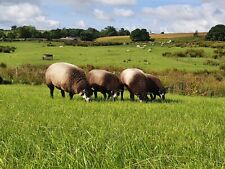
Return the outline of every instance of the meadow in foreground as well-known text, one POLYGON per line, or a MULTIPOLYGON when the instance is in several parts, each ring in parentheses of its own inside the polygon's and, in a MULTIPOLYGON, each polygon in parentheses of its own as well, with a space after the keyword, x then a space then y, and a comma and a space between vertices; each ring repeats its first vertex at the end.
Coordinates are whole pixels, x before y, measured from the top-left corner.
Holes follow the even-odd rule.
POLYGON ((157 102, 149 103, 130 102, 126 96, 126 101, 106 102, 101 99, 90 103, 86 103, 77 95, 74 100, 70 101, 68 97, 62 99, 59 91, 55 91, 55 99, 49 98, 49 89, 45 86, 39 86, 17 85, 7 86, 1 85, 0 88, 0 157, 0 168, 108 168, 217 168, 225 166, 225 103, 225 98, 213 98, 181 96, 168 94, 166 103, 161 103, 157 102))

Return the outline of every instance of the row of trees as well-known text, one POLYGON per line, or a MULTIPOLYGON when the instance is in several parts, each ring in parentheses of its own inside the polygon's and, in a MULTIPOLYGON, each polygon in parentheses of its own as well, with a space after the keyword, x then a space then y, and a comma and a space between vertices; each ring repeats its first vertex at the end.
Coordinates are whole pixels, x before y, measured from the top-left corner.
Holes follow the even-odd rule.
POLYGON ((85 30, 83 29, 67 29, 65 28, 61 29, 57 29, 46 31, 41 31, 32 26, 21 26, 23 27, 12 26, 10 31, 8 31, 0 30, 0 39, 8 38, 11 39, 24 38, 22 39, 33 38, 44 38, 49 40, 54 39, 58 39, 66 37, 78 37, 82 40, 87 41, 91 41, 99 37, 112 36, 123 36, 130 35, 129 31, 123 28, 117 31, 113 26, 109 26, 100 31, 94 28, 89 28, 85 30))

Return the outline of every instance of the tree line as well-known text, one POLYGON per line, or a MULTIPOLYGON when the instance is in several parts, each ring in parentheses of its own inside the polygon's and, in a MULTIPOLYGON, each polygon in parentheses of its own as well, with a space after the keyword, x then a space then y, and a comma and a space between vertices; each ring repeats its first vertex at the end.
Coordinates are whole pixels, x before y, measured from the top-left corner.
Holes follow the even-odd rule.
MULTIPOLYGON (((94 28, 82 29, 66 28, 60 29, 46 30, 44 31, 38 30, 33 26, 22 26, 18 27, 16 26, 12 26, 10 30, 5 31, 7 30, 0 29, 0 40, 11 39, 9 40, 18 39, 25 39, 25 40, 29 38, 43 38, 48 40, 57 39, 68 37, 80 38, 80 40, 85 41, 92 41, 100 37, 117 36, 130 36, 131 40, 134 41, 147 41, 154 40, 149 36, 149 32, 145 29, 141 29, 137 28, 131 32, 130 31, 123 28, 122 28, 118 30, 112 26, 108 26, 103 29, 100 31, 94 28)), ((225 41, 225 25, 217 25, 213 27, 212 27, 206 36, 206 40, 217 41, 225 41)), ((196 33, 194 35, 198 36, 198 32, 194 32, 196 33)))
POLYGON ((77 29, 71 28, 67 29, 67 28, 60 29, 46 30, 44 31, 38 30, 33 26, 23 26, 19 27, 15 26, 13 26, 10 28, 12 29, 7 31, 2 29, 0 31, 0 39, 17 39, 40 38, 44 38, 48 40, 57 39, 68 37, 74 37, 79 38, 84 41, 92 41, 100 37, 115 36, 128 36, 130 35, 130 31, 123 28, 122 28, 117 31, 113 26, 109 26, 100 31, 94 28, 82 29, 77 29))

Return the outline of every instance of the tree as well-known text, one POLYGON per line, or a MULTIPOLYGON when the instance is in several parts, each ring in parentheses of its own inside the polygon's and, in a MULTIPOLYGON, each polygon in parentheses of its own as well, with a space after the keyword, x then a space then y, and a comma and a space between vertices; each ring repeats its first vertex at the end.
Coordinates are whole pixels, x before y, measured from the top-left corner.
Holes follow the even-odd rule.
POLYGON ((101 36, 117 36, 118 34, 118 33, 114 27, 113 26, 109 26, 105 28, 101 31, 101 36))
POLYGON ((69 32, 69 36, 74 37, 80 37, 81 33, 85 30, 83 29, 70 29, 69 32))
POLYGON ((51 40, 52 40, 51 32, 50 31, 46 31, 42 33, 42 37, 50 41, 51 40))
POLYGON ((11 30, 16 30, 17 28, 16 24, 15 26, 14 24, 12 27, 11 25, 11 30))
POLYGON ((100 33, 97 29, 93 28, 88 28, 87 31, 91 33, 94 39, 96 39, 100 37, 100 33))
POLYGON ((150 39, 149 33, 148 33, 146 29, 135 29, 135 30, 131 32, 130 36, 131 40, 135 42, 138 41, 149 41, 150 39))
POLYGON ((118 35, 121 36, 125 36, 130 35, 130 34, 129 30, 124 30, 126 29, 122 28, 118 31, 118 35))
POLYGON ((214 41, 225 41, 225 25, 217 25, 213 27, 212 27, 208 33, 207 32, 206 38, 207 40, 214 41))
POLYGON ((26 40, 28 38, 35 38, 35 34, 37 33, 38 35, 38 32, 35 27, 31 26, 24 26, 17 28, 19 35, 20 38, 24 38, 26 40))
POLYGON ((7 38, 11 39, 15 39, 17 35, 15 31, 11 31, 7 34, 7 38))
POLYGON ((0 39, 4 39, 6 36, 4 32, 4 30, 0 30, 0 39))
POLYGON ((95 39, 94 35, 91 31, 87 30, 86 30, 82 32, 80 36, 81 40, 86 41, 93 41, 95 39))
POLYGON ((62 38, 61 29, 57 29, 49 31, 51 32, 51 38, 54 39, 58 39, 62 38))

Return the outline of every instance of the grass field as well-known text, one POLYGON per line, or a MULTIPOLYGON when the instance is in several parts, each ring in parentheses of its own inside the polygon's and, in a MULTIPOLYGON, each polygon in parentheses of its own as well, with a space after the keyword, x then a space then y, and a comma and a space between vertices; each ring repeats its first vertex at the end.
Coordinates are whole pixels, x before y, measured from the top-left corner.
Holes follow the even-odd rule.
POLYGON ((131 67, 138 67, 148 71, 160 71, 175 68, 179 70, 194 71, 207 70, 211 71, 219 69, 219 66, 214 66, 206 65, 202 64, 207 60, 212 57, 213 53, 213 49, 209 48, 203 48, 206 54, 206 58, 167 58, 162 56, 162 53, 167 52, 182 51, 186 49, 186 48, 173 47, 173 48, 154 46, 149 45, 144 49, 137 48, 135 45, 115 46, 101 47, 80 47, 66 46, 62 48, 58 47, 62 44, 56 43, 56 47, 47 47, 47 43, 29 42, 15 42, 11 43, 0 43, 0 45, 5 45, 14 46, 17 48, 15 53, 6 54, 4 53, 0 53, 0 62, 6 63, 9 67, 13 67, 25 64, 44 65, 48 65, 54 62, 63 62, 61 61, 72 63, 81 66, 92 65, 103 68, 108 67, 124 68, 131 67), (54 61, 46 61, 42 60, 42 55, 45 53, 50 53, 54 55, 54 61), (148 52, 148 48, 152 48, 152 52, 148 52))
POLYGON ((127 97, 124 102, 119 101, 115 102, 95 101, 86 104, 80 97, 76 96, 74 100, 70 101, 68 97, 62 99, 59 91, 55 91, 55 99, 52 100, 49 96, 49 92, 46 86, 39 86, 17 85, 7 86, 1 85, 0 88, 0 157, 0 168, 119 168, 221 168, 225 166, 225 103, 225 98, 216 98, 194 97, 171 95, 167 95, 167 102, 163 103, 156 102, 152 103, 146 103, 130 102, 127 97))
MULTIPOLYGON (((168 33, 164 34, 150 34, 151 38, 153 38, 157 40, 168 39, 172 39, 187 38, 185 39, 189 38, 193 38, 193 33, 168 33)), ((114 36, 110 37, 102 37, 97 39, 96 41, 99 42, 131 42, 131 40, 129 36, 114 36)), ((201 32, 199 33, 198 34, 199 37, 203 37, 207 34, 205 32, 201 32)))

